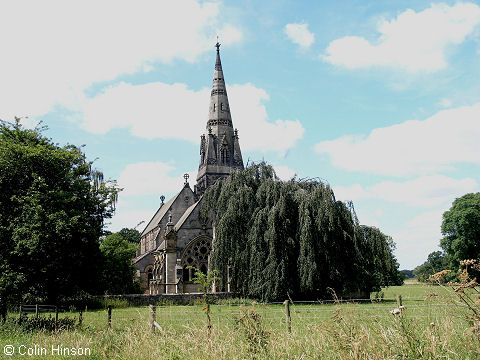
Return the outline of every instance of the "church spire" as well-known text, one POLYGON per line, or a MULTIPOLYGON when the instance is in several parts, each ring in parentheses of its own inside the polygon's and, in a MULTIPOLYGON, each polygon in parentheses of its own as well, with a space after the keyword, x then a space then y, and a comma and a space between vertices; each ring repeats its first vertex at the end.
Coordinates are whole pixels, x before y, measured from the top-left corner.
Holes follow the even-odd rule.
POLYGON ((207 128, 212 127, 213 133, 218 136, 222 135, 217 131, 225 131, 224 126, 233 128, 233 126, 228 99, 225 83, 222 67, 220 56, 220 43, 217 42, 215 46, 217 47, 216 60, 213 81, 211 93, 209 113, 209 120, 207 124, 207 128))
POLYGON ((205 134, 201 136, 200 153, 200 163, 197 178, 196 193, 201 194, 219 178, 227 176, 234 170, 240 170, 244 168, 238 138, 238 132, 234 130, 223 72, 220 56, 220 44, 217 38, 216 49, 216 59, 210 100, 209 115, 205 134))

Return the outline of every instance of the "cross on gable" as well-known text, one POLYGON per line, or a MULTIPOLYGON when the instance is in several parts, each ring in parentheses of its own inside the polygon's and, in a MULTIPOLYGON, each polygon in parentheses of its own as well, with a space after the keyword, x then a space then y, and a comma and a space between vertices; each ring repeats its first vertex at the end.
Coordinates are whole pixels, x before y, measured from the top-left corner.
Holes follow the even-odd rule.
POLYGON ((188 183, 189 174, 187 173, 186 172, 183 176, 185 180, 185 184, 189 184, 188 183))

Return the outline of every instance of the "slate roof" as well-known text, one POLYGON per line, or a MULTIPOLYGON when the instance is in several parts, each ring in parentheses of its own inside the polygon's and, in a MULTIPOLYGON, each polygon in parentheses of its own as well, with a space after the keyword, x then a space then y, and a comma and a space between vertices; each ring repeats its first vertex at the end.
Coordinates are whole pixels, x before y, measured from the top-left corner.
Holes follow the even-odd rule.
POLYGON ((151 253, 153 251, 148 251, 144 253, 133 259, 135 263, 138 262, 145 257, 151 253))
POLYGON ((173 203, 177 198, 183 190, 183 189, 173 197, 166 203, 161 206, 157 211, 145 228, 141 234, 141 236, 143 236, 149 232, 154 229, 167 213, 173 203))
POLYGON ((175 225, 174 228, 175 231, 178 231, 182 226, 187 219, 193 211, 201 201, 200 199, 199 201, 198 201, 190 206, 184 213, 182 216, 175 225))

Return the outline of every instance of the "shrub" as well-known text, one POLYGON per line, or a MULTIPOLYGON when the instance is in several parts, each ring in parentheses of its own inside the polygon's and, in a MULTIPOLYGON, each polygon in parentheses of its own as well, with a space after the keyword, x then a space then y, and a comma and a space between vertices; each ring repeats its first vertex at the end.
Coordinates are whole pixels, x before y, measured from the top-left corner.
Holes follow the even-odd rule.
POLYGON ((15 325, 16 325, 25 331, 30 331, 43 330, 51 332, 55 331, 59 331, 70 330, 74 329, 76 325, 76 317, 65 317, 59 318, 56 322, 55 317, 50 315, 48 316, 30 316, 30 317, 25 314, 21 314, 20 318, 12 319, 15 325))
POLYGON ((265 350, 268 344, 269 334, 266 330, 260 315, 256 312, 255 308, 248 308, 240 307, 241 315, 234 315, 238 328, 241 332, 247 342, 247 345, 251 351, 255 352, 259 350, 265 350))

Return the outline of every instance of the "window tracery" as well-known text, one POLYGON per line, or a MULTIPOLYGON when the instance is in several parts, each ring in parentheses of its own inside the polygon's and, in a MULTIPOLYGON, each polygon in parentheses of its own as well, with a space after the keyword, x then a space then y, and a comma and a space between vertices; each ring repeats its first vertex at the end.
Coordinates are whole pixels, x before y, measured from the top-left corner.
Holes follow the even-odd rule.
POLYGON ((211 251, 211 238, 203 236, 190 243, 184 251, 182 256, 183 278, 184 281, 192 281, 194 276, 192 269, 188 269, 189 266, 195 267, 205 273, 207 272, 208 266, 208 261, 211 251))

